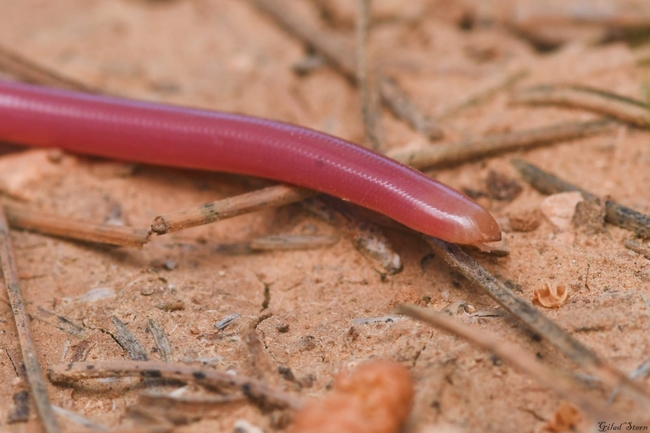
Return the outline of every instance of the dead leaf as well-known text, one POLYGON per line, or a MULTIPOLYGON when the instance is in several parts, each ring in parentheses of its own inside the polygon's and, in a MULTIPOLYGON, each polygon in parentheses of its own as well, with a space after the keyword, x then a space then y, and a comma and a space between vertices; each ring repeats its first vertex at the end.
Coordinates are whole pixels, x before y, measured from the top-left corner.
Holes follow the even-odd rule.
POLYGON ((560 406, 544 427, 544 430, 556 433, 561 433, 575 431, 577 426, 582 420, 582 415, 578 409, 570 403, 566 402, 562 402, 560 406))

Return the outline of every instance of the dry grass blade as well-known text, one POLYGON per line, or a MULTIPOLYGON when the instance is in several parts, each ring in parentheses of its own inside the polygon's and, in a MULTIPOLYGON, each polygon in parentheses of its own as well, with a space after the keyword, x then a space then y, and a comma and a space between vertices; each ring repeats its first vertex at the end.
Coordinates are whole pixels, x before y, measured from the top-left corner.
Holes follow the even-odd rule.
POLYGON ((37 410, 46 433, 58 433, 60 429, 52 408, 43 379, 30 326, 27 312, 25 306, 20 282, 14 257, 12 242, 10 238, 9 227, 3 210, 0 207, 0 259, 8 297, 10 302, 16 326, 27 378, 37 410))
POLYGON ((528 70, 523 68, 518 68, 513 71, 507 71, 491 78, 488 82, 481 86, 479 90, 466 96, 454 105, 445 109, 437 115, 437 119, 446 119, 455 115, 465 109, 475 106, 492 98, 502 90, 510 88, 519 81, 528 75, 528 70))
POLYGON ((160 235, 237 216, 246 213, 268 208, 275 207, 300 201, 318 194, 317 192, 287 185, 274 186, 205 204, 197 207, 178 212, 162 215, 155 218, 151 228, 153 233, 160 235))
POLYGON ((357 24, 357 73, 361 97, 362 113, 364 121, 364 129, 366 142, 370 145, 373 150, 381 153, 385 153, 385 143, 381 121, 381 109, 378 99, 375 76, 373 72, 371 51, 369 47, 368 36, 371 18, 370 10, 371 6, 371 0, 357 0, 359 10, 357 24))
POLYGON ((32 209, 27 209, 6 204, 5 211, 10 224, 14 227, 59 237, 97 243, 120 246, 142 247, 148 240, 148 231, 144 229, 138 229, 129 227, 100 224, 53 215, 44 214, 32 209))
POLYGON ((315 249, 322 248, 336 244, 339 240, 339 236, 325 235, 274 235, 253 239, 250 243, 251 250, 258 251, 296 250, 315 249))
POLYGON ((612 131, 617 124, 613 121, 606 119, 594 121, 566 123, 522 131, 518 131, 500 134, 494 134, 453 143, 445 143, 411 151, 397 151, 388 155, 399 162, 421 169, 438 166, 458 164, 471 160, 513 150, 527 148, 547 143, 552 143, 560 141, 575 139, 612 131))
POLYGON ((584 109, 607 115, 636 126, 643 127, 649 125, 650 115, 648 106, 642 102, 628 98, 609 92, 587 87, 571 85, 547 85, 522 90, 513 96, 513 102, 531 104, 551 104, 584 109))
MULTIPOLYGON (((498 336, 462 324, 459 320, 453 319, 443 314, 434 312, 420 307, 402 304, 397 306, 397 313, 405 315, 422 322, 444 330, 466 340, 475 345, 496 355, 505 362, 535 378, 541 384, 553 390, 562 397, 574 403, 594 420, 600 420, 605 419, 612 420, 625 417, 625 414, 615 413, 604 404, 584 394, 581 384, 568 375, 552 370, 540 363, 534 356, 511 344, 505 343, 498 336)), ((634 417, 627 416, 626 420, 634 417)))
MULTIPOLYGON (((534 188, 544 194, 552 194, 570 191, 579 191, 587 199, 597 198, 596 195, 561 179, 553 174, 544 171, 534 165, 520 159, 513 159, 512 164, 520 173, 525 180, 534 188)), ((605 200, 605 221, 623 228, 634 232, 638 235, 646 238, 650 238, 650 215, 643 214, 632 209, 621 205, 611 200, 605 200)))
POLYGON ((91 431, 107 431, 111 430, 106 426, 102 424, 96 422, 77 413, 61 407, 57 406, 52 406, 57 415, 70 421, 91 431))
POLYGON ((224 411, 228 410, 225 406, 230 404, 246 402, 245 396, 239 395, 176 395, 150 391, 148 390, 139 394, 138 405, 158 413, 175 425, 185 425, 197 422, 202 419, 223 416, 224 411))
MULTIPOLYGON (((354 54, 347 45, 343 44, 337 34, 320 28, 317 24, 294 12, 294 8, 279 0, 250 0, 258 9, 272 17, 283 28, 289 33, 296 36, 323 55, 345 75, 352 80, 357 80, 354 54)), ((442 131, 433 119, 417 107, 395 81, 387 77, 377 77, 378 85, 383 102, 397 117, 402 119, 409 124, 412 128, 433 139, 442 137, 442 131)))
POLYGON ((454 269, 483 290, 504 309, 509 312, 534 332, 547 340, 564 354, 589 372, 610 386, 615 387, 623 385, 645 399, 647 404, 650 400, 650 391, 645 387, 633 382, 617 369, 607 363, 527 302, 517 296, 479 264, 457 246, 432 237, 425 237, 426 242, 430 245, 436 254, 440 256, 454 269))
POLYGON ((73 363, 54 366, 48 369, 48 375, 53 382, 60 383, 66 383, 86 379, 114 377, 135 377, 180 380, 217 388, 237 388, 247 397, 256 401, 261 401, 275 406, 296 409, 302 407, 302 403, 296 396, 277 389, 257 380, 248 377, 210 369, 202 369, 189 366, 171 363, 143 361, 121 361, 102 361, 91 363, 73 363))
POLYGON ((40 320, 53 326, 78 338, 84 339, 86 337, 84 328, 77 325, 65 317, 46 310, 39 306, 33 314, 33 318, 40 320))
POLYGON ((99 93, 98 89, 86 85, 64 76, 24 57, 4 47, 0 46, 0 70, 4 71, 24 81, 72 90, 76 90, 94 93, 99 93))

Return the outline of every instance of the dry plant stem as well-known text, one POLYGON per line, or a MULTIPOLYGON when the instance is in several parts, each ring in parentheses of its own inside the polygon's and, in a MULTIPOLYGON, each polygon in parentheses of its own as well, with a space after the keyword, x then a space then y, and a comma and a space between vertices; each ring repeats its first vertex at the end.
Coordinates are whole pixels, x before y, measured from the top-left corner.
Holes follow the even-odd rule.
MULTIPOLYGON (((604 28, 612 28, 620 31, 621 27, 644 28, 650 26, 650 10, 645 2, 635 2, 629 3, 630 7, 620 7, 615 3, 610 4, 615 6, 610 8, 598 7, 598 2, 592 3, 584 3, 585 7, 575 8, 567 7, 563 10, 557 9, 540 9, 536 11, 522 11, 521 17, 516 18, 515 23, 518 27, 543 26, 558 26, 575 24, 580 25, 597 25, 604 28)), ((600 3, 601 6, 608 3, 600 3)))
POLYGON ((14 257, 12 242, 10 236, 9 227, 3 210, 0 206, 0 259, 8 297, 10 302, 16 326, 28 383, 29 383, 36 408, 46 433, 58 433, 60 429, 52 408, 42 376, 37 354, 22 293, 22 290, 14 257))
MULTIPOLYGON (((139 394, 138 404, 133 406, 139 413, 139 415, 146 414, 160 419, 161 418, 172 424, 171 431, 175 431, 174 426, 184 425, 188 425, 207 418, 217 418, 222 417, 225 411, 230 410, 225 406, 234 403, 239 404, 247 402, 244 396, 235 394, 212 396, 213 395, 201 396, 190 396, 184 395, 178 396, 171 394, 149 391, 151 390, 147 390, 139 394)), ((152 421, 143 421, 142 424, 150 426, 152 421)))
POLYGON ((86 428, 92 431, 109 431, 108 427, 102 424, 97 423, 77 413, 61 407, 57 406, 53 406, 53 410, 57 415, 70 421, 76 424, 86 428))
POLYGON ((437 118, 441 120, 446 119, 455 115, 461 111, 489 100, 501 91, 509 88, 528 75, 528 70, 523 68, 519 68, 514 71, 508 71, 504 74, 498 75, 476 92, 464 97, 462 101, 438 114, 437 118))
POLYGON ((173 363, 142 361, 121 361, 100 361, 92 363, 73 363, 56 365, 48 369, 49 379, 56 383, 68 383, 85 379, 115 377, 133 377, 171 379, 194 383, 217 388, 237 388, 248 398, 258 401, 263 401, 277 406, 298 409, 304 405, 298 397, 272 387, 260 381, 240 375, 234 375, 221 371, 209 369, 202 369, 173 363))
MULTIPOLYGON (((325 57, 345 75, 352 80, 356 80, 357 76, 354 53, 348 47, 341 42, 339 35, 321 28, 314 22, 294 13, 293 8, 288 6, 285 1, 273 0, 250 0, 252 4, 265 13, 271 16, 284 30, 300 39, 306 44, 315 49, 325 57)), ((378 76, 377 80, 380 94, 385 105, 399 118, 405 121, 415 130, 434 140, 443 136, 442 131, 433 119, 417 107, 395 81, 385 76, 378 76)))
POLYGON ((142 247, 148 240, 148 230, 102 224, 97 224, 59 216, 42 214, 38 211, 9 205, 5 205, 6 214, 10 224, 14 227, 64 238, 121 246, 142 247))
POLYGON ((357 0, 359 12, 357 26, 357 59, 358 80, 360 89, 362 112, 364 123, 364 129, 366 142, 370 145, 372 149, 380 153, 385 153, 385 143, 381 121, 381 112, 377 95, 376 81, 374 76, 372 64, 372 57, 370 53, 368 38, 371 16, 371 0, 357 0))
POLYGON ((53 326, 78 338, 85 339, 85 329, 75 324, 64 316, 58 315, 39 307, 33 315, 34 318, 40 320, 53 326))
POLYGON ((624 243, 625 247, 643 256, 650 261, 650 248, 649 246, 638 241, 633 239, 627 239, 624 243))
POLYGON ((100 93, 98 89, 86 85, 64 76, 24 57, 17 53, 10 50, 5 47, 0 46, 0 70, 4 71, 23 81, 72 90, 77 90, 94 93, 100 93))
POLYGON ((157 392, 147 390, 139 394, 138 405, 154 410, 160 413, 174 424, 189 424, 208 417, 218 417, 223 416, 226 404, 238 403, 245 402, 245 397, 241 395, 207 395, 195 396, 181 395, 177 396, 172 394, 157 392))
POLYGON ((397 152, 389 155, 394 159, 405 164, 421 169, 430 167, 457 164, 471 160, 517 149, 522 149, 553 142, 575 139, 615 130, 616 122, 607 119, 593 121, 566 123, 545 127, 499 134, 494 134, 453 143, 446 143, 406 152, 397 152))
POLYGON ((649 125, 650 115, 648 106, 642 102, 597 89, 582 86, 564 85, 548 85, 522 90, 513 96, 513 102, 531 104, 551 104, 584 109, 607 115, 636 126, 643 127, 649 125))
MULTIPOLYGON (((586 199, 593 199, 598 197, 596 195, 542 170, 534 165, 520 159, 513 159, 512 163, 526 181, 535 189, 544 194, 553 194, 562 192, 575 191, 581 192, 586 199)), ((641 213, 610 200, 605 200, 605 221, 631 231, 642 237, 650 238, 650 216, 641 213)))
POLYGON ((336 244, 339 240, 339 236, 323 235, 275 235, 261 238, 257 238, 252 240, 249 245, 251 250, 258 251, 293 250, 315 249, 322 248, 336 244))
POLYGON ((405 315, 434 327, 442 329, 496 355, 505 362, 513 366, 517 369, 535 378, 540 384, 551 389, 564 398, 574 403, 590 417, 595 420, 624 418, 624 414, 614 413, 604 404, 585 394, 582 385, 571 377, 559 372, 552 370, 540 363, 532 356, 519 347, 504 342, 497 336, 463 324, 458 320, 449 317, 443 314, 411 305, 403 304, 397 306, 397 313, 405 315))
POLYGON ((313 191, 287 185, 277 185, 259 190, 205 204, 191 209, 159 216, 155 218, 151 226, 152 232, 159 235, 177 231, 196 226, 210 223, 266 208, 275 207, 304 200, 317 194, 313 191))
POLYGON ((516 295, 487 271, 477 262, 455 245, 430 237, 425 237, 426 241, 437 255, 443 258, 448 265, 476 284, 503 308, 514 316, 530 329, 544 338, 588 372, 599 378, 603 382, 613 387, 625 385, 626 388, 645 398, 646 406, 650 400, 650 391, 645 387, 633 382, 617 369, 601 360, 597 355, 579 342, 527 302, 516 295))

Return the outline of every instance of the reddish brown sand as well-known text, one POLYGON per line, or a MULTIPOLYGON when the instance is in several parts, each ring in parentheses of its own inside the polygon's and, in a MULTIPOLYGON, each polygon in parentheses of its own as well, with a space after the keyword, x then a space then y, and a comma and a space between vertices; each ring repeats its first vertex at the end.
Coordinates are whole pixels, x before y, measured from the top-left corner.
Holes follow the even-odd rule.
MULTIPOLYGON (((419 302, 436 311, 461 299, 480 312, 492 312, 496 305, 438 259, 429 257, 430 249, 416 237, 390 230, 385 232, 404 261, 404 271, 384 278, 344 237, 333 247, 308 251, 235 254, 226 246, 269 234, 339 233, 295 204, 157 238, 142 250, 99 247, 18 231, 13 234, 29 312, 42 308, 63 316, 86 329, 86 342, 40 320, 31 321, 43 367, 69 361, 79 348, 89 343, 88 361, 126 359, 126 352, 103 330, 114 331, 112 315, 126 323, 154 359, 160 358, 146 324, 152 318, 168 333, 175 361, 203 361, 211 367, 256 375, 241 335, 244 325, 264 313, 273 313, 256 328, 271 366, 264 379, 295 391, 306 400, 323 396, 339 371, 368 360, 389 357, 411 370, 416 388, 411 426, 424 431, 540 431, 562 406, 561 400, 543 386, 457 338, 406 319, 390 323, 355 324, 353 319, 386 316, 397 300, 419 302), (213 325, 232 312, 241 314, 239 321, 219 333, 213 325), (101 287, 115 297, 90 302, 83 296, 101 287), (301 388, 275 374, 278 365, 289 367, 301 388), (185 309, 165 312, 160 305, 182 300, 185 309), (266 287, 271 298, 263 311, 266 287)), ((244 1, 0 0, 0 44, 67 76, 109 92, 136 98, 246 113, 298 123, 359 142, 364 138, 358 92, 344 77, 326 66, 300 77, 291 68, 305 58, 305 47, 244 1)), ((650 213, 650 133, 621 125, 614 133, 508 154, 430 173, 456 188, 484 191, 491 172, 519 181, 524 191, 510 202, 480 198, 499 220, 527 230, 503 233, 511 255, 501 258, 473 254, 492 274, 510 282, 527 301, 547 283, 569 289, 568 301, 557 309, 539 308, 581 342, 627 373, 648 358, 650 261, 622 246, 631 233, 608 225, 602 233, 560 233, 539 211, 544 197, 519 180, 508 159, 520 156, 597 194, 610 197, 641 212, 650 213)), ((499 18, 513 12, 476 0, 476 8, 449 1, 421 0, 400 8, 401 1, 378 1, 378 23, 372 36, 381 70, 397 79, 420 106, 435 114, 444 111, 509 71, 525 67, 530 73, 518 86, 575 81, 643 100, 649 72, 636 65, 630 48, 623 43, 593 46, 577 40, 554 52, 539 54, 525 41, 498 26, 462 31, 457 24, 468 10, 499 18)), ((221 174, 198 173, 65 156, 58 161, 39 150, 0 158, 0 185, 3 195, 58 214, 99 222, 112 221, 146 228, 156 215, 249 191, 263 185, 257 180, 221 174)), ((448 140, 598 117, 581 110, 510 105, 507 92, 501 92, 492 100, 453 116, 443 125, 448 140)), ((143 388, 138 379, 88 383, 74 388, 47 385, 53 403, 112 428, 139 425, 127 415, 143 388)), ((0 432, 39 431, 34 416, 27 423, 7 424, 15 394, 26 388, 14 369, 20 352, 8 305, 0 301, 0 432)), ((241 419, 275 432, 280 415, 261 412, 255 405, 240 402, 196 414, 197 420, 177 428, 177 432, 229 431, 241 419)), ((513 320, 502 317, 475 318, 461 312, 458 319, 497 334, 555 367, 570 368, 572 364, 544 343, 537 342, 513 320)), ((426 144, 423 138, 386 112, 383 123, 390 149, 426 144)), ((333 29, 351 34, 354 8, 339 0, 330 11, 333 29)), ((62 418, 66 431, 83 430, 62 418)))

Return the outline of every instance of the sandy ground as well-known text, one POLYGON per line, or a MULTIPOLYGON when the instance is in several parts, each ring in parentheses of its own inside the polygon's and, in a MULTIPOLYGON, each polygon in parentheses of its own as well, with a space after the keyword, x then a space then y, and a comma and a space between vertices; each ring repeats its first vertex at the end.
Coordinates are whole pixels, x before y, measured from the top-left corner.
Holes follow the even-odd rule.
MULTIPOLYGON (((85 339, 74 337, 41 320, 31 321, 43 366, 69 361, 76 348, 88 346, 87 360, 126 359, 126 355, 106 331, 113 332, 112 315, 125 322, 154 359, 159 359, 146 323, 152 318, 168 333, 175 360, 254 374, 240 330, 262 314, 273 313, 256 327, 271 364, 290 368, 300 386, 276 376, 275 381, 309 399, 324 395, 337 372, 371 359, 390 358, 410 368, 417 387, 411 428, 432 431, 540 431, 561 405, 561 400, 536 381, 491 358, 489 354, 444 333, 406 319, 388 323, 355 324, 354 319, 387 316, 397 300, 411 300, 437 311, 460 299, 483 313, 495 310, 495 303, 450 269, 416 237, 387 229, 386 234, 403 261, 403 272, 388 277, 372 266, 344 235, 336 245, 317 250, 236 254, 228 246, 269 234, 341 234, 297 205, 247 215, 156 239, 142 250, 99 247, 16 230, 13 234, 30 313, 41 308, 63 316, 85 329, 85 339), (232 312, 241 314, 239 321, 219 333, 213 324, 232 312), (88 300, 87 293, 102 288, 113 297, 88 300), (165 311, 160 305, 182 300, 183 310, 165 311), (271 297, 265 309, 265 289, 271 297)), ((364 141, 359 97, 355 87, 332 68, 322 67, 300 76, 291 69, 306 57, 305 47, 244 1, 179 0, 175 1, 0 0, 0 45, 81 82, 127 97, 245 113, 301 124, 355 141, 364 141)), ((590 85, 643 100, 649 73, 636 65, 630 48, 621 41, 598 46, 575 42, 543 54, 499 25, 460 29, 467 10, 493 17, 507 14, 490 3, 467 4, 421 0, 399 8, 399 2, 381 1, 372 38, 381 70, 397 79, 421 107, 436 115, 509 70, 524 68, 530 73, 516 87, 565 81, 590 85)), ((648 308, 650 269, 648 260, 624 248, 623 240, 634 235, 609 225, 595 235, 571 228, 563 234, 546 218, 536 217, 540 225, 530 232, 504 232, 510 256, 499 258, 472 253, 491 273, 508 282, 527 300, 547 282, 568 287, 570 300, 558 309, 544 312, 584 344, 627 373, 650 356, 648 308)), ((113 221, 145 228, 156 215, 249 191, 263 185, 260 181, 232 175, 189 172, 68 156, 56 161, 39 150, 3 156, 2 188, 4 195, 59 214, 100 222, 113 221), (23 175, 17 179, 6 174, 10 167, 23 175)), ((479 199, 507 228, 509 218, 534 215, 545 198, 520 180, 508 159, 517 155, 597 194, 610 197, 641 212, 650 212, 650 136, 647 131, 621 125, 614 133, 512 153, 429 173, 457 188, 484 192, 491 171, 519 182, 523 191, 511 200, 479 199)), ((443 124, 446 140, 594 118, 594 114, 579 110, 511 105, 505 90, 490 101, 460 112, 443 124)), ((134 378, 71 387, 49 386, 52 402, 112 428, 135 425, 126 409, 137 404, 142 382, 134 378)), ((0 302, 0 431, 12 432, 38 431, 37 421, 8 424, 15 394, 26 388, 14 369, 20 352, 8 305, 0 302)), ((202 413, 199 420, 176 427, 178 432, 231 431, 236 420, 244 419, 269 431, 277 431, 277 414, 262 413, 255 405, 240 402, 202 413)), ((461 312, 458 319, 497 334, 554 367, 571 368, 572 364, 507 317, 478 318, 461 312)), ((389 149, 425 145, 426 140, 386 112, 384 124, 389 149)), ((353 36, 354 8, 332 2, 331 27, 353 36)), ((86 431, 68 420, 61 420, 67 431, 86 431)))

